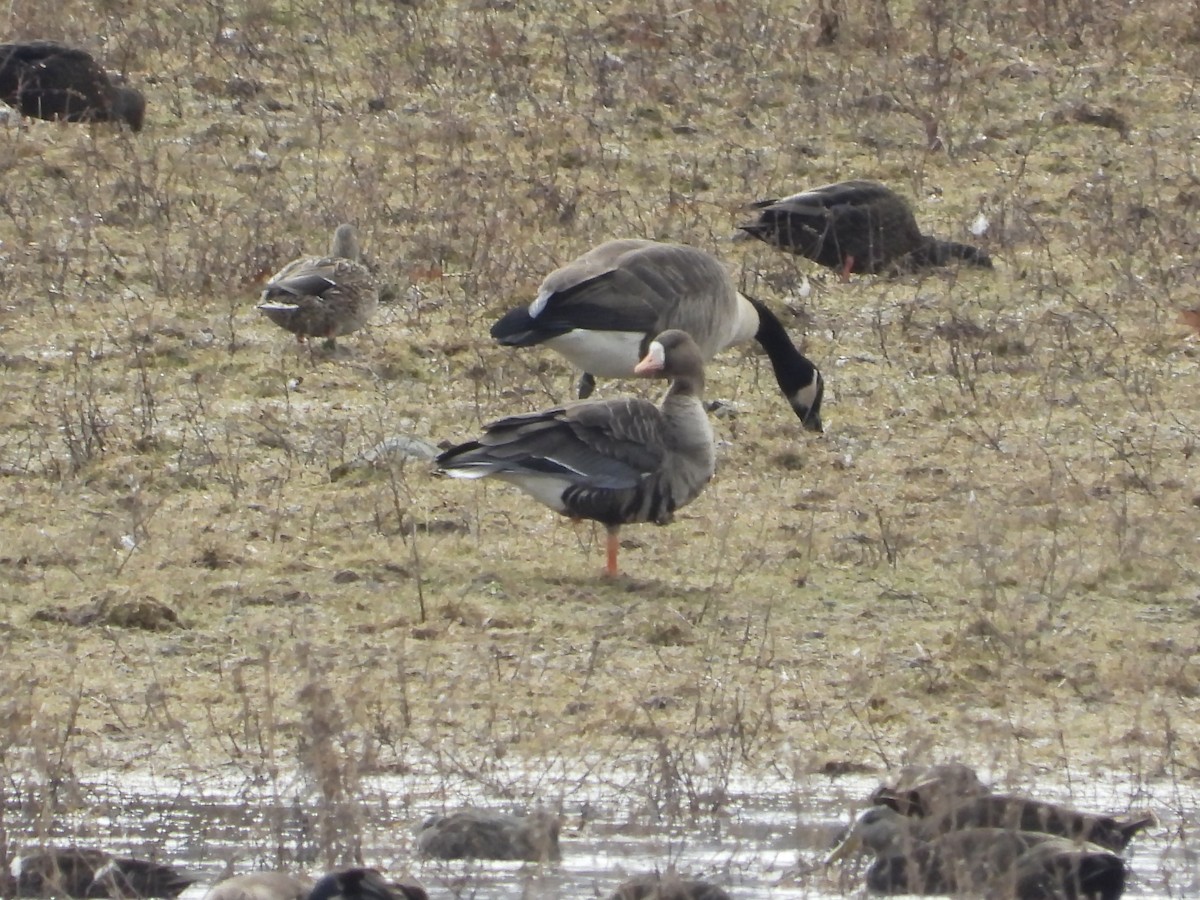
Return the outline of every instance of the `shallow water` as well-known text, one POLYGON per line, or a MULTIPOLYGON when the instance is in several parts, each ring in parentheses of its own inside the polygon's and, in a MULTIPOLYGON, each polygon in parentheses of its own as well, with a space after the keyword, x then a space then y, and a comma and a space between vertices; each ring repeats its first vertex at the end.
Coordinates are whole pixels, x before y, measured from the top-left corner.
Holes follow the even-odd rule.
MULTIPOLYGON (((682 875, 708 878, 726 887, 735 898, 820 898, 857 893, 862 881, 854 868, 823 871, 819 862, 862 799, 878 784, 878 776, 808 777, 800 784, 768 779, 729 779, 718 793, 693 794, 686 811, 669 816, 655 811, 671 804, 626 801, 612 778, 576 781, 561 802, 564 820, 561 864, 538 866, 507 862, 419 861, 412 852, 413 831, 426 815, 472 803, 510 810, 516 806, 483 795, 474 784, 443 775, 380 777, 364 782, 371 800, 353 807, 363 834, 361 859, 396 876, 410 875, 423 882, 433 897, 511 898, 604 897, 624 878, 675 866, 682 875)), ((38 843, 93 845, 177 863, 201 878, 183 897, 197 900, 233 859, 238 871, 280 867, 317 873, 325 867, 318 847, 319 817, 312 805, 297 798, 304 792, 300 781, 216 778, 186 780, 126 774, 107 781, 82 783, 70 806, 81 811, 47 817, 40 797, 7 803, 4 820, 12 853, 38 843)), ((1134 876, 1126 897, 1193 897, 1200 888, 1200 870, 1194 838, 1197 791, 1179 784, 1132 784, 1116 776, 1070 785, 1038 786, 1036 795, 1094 811, 1155 810, 1162 825, 1138 836, 1129 851, 1134 876)))

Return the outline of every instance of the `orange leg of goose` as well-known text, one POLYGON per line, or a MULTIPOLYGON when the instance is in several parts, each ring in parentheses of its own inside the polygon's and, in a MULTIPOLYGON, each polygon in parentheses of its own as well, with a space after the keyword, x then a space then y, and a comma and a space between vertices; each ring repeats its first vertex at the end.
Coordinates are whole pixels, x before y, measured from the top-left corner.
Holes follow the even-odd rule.
POLYGON ((853 255, 846 254, 841 274, 841 280, 844 282, 849 282, 849 277, 854 265, 855 260, 853 255))
POLYGON ((606 574, 610 577, 615 577, 619 574, 617 561, 619 545, 619 526, 607 528, 607 557, 606 574))

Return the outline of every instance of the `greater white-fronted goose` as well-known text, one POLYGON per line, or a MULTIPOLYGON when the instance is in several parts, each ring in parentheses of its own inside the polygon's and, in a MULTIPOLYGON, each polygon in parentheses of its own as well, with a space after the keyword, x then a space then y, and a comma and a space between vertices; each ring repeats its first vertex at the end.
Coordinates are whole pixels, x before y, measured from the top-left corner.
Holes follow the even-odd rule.
POLYGON ((756 339, 768 355, 780 388, 806 429, 821 432, 822 374, 794 345, 780 321, 765 305, 738 292, 724 266, 711 255, 694 247, 628 238, 605 242, 547 276, 532 304, 509 311, 492 326, 491 335, 503 345, 520 347, 543 344, 560 353, 584 373, 580 381, 580 398, 590 395, 596 377, 629 377, 654 336, 668 329, 680 329, 692 335, 705 361, 730 345, 756 339))
POLYGON ((341 224, 335 230, 329 255, 324 257, 310 257, 294 260, 272 277, 263 291, 258 307, 271 321, 295 335, 301 344, 309 337, 325 338, 325 347, 333 349, 336 337, 354 332, 364 326, 378 307, 379 289, 372 272, 359 260, 359 249, 356 230, 350 224, 341 224))
POLYGON ((470 808, 427 819, 420 827, 417 837, 417 850, 427 856, 443 859, 478 859, 523 860, 537 862, 561 860, 559 844, 559 819, 546 811, 536 810, 526 815, 514 815, 486 809, 470 808))
POLYGON ((867 890, 887 894, 965 894, 1035 900, 1117 900, 1124 891, 1128 869, 1122 857, 1104 847, 1051 834, 1005 828, 967 828, 925 839, 911 830, 912 820, 885 806, 871 807, 858 817, 845 839, 826 857, 828 865, 864 848, 876 856, 867 871, 867 890))
POLYGON ((757 220, 739 226, 742 231, 776 247, 839 271, 844 281, 852 272, 873 274, 893 270, 914 270, 946 265, 955 260, 991 269, 991 257, 979 247, 924 236, 907 201, 881 183, 865 180, 850 180, 809 189, 783 199, 762 200, 752 205, 759 211, 757 220))
POLYGON ((20 43, 0 44, 0 99, 26 116, 50 120, 60 119, 71 122, 123 121, 134 131, 140 131, 144 122, 145 100, 142 94, 133 88, 115 85, 112 80, 87 51, 45 39, 20 43))
POLYGON ((74 898, 175 898, 196 880, 169 865, 145 860, 116 856, 99 849, 70 847, 40 849, 23 855, 14 861, 12 871, 16 881, 15 892, 20 897, 64 896, 74 898))
POLYGON ((313 887, 311 879, 279 871, 262 871, 232 876, 216 883, 210 887, 202 900, 307 900, 313 887))
POLYGON ((641 398, 578 402, 534 413, 509 417, 486 425, 484 436, 443 452, 436 460, 440 471, 457 478, 497 477, 516 485, 542 503, 567 516, 597 520, 607 527, 607 573, 616 576, 620 525, 646 521, 661 525, 671 523, 675 511, 696 498, 715 472, 713 433, 703 406, 703 358, 699 347, 685 331, 669 330, 652 339, 642 360, 630 369, 635 376, 670 378, 670 386, 660 408, 641 398))

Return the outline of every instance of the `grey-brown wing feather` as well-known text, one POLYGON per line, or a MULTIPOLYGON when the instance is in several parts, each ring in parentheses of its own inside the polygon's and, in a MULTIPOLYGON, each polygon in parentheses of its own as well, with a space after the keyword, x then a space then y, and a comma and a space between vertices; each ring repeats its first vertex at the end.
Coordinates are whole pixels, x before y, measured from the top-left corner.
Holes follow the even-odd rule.
POLYGON ((609 490, 631 488, 662 464, 664 453, 661 432, 662 413, 650 402, 635 398, 599 403, 584 403, 510 417, 486 425, 483 437, 442 454, 437 463, 443 467, 464 468, 479 465, 495 472, 561 475, 576 483, 609 490))

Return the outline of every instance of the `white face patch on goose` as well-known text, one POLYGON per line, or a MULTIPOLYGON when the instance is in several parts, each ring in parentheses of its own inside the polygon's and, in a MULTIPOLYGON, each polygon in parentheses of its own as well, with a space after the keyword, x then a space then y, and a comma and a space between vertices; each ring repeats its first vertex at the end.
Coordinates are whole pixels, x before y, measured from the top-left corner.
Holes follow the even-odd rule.
POLYGON ((536 318, 545 308, 549 299, 554 292, 542 290, 532 302, 529 307, 529 312, 530 318, 536 318))
POLYGON ((659 341, 651 341, 645 355, 633 370, 635 375, 646 376, 661 372, 665 364, 665 349, 659 341))

